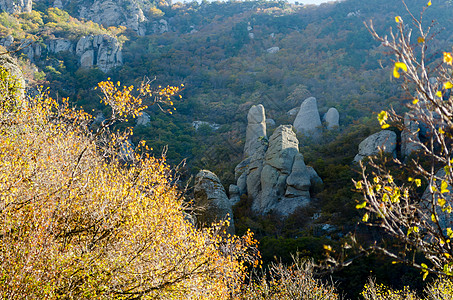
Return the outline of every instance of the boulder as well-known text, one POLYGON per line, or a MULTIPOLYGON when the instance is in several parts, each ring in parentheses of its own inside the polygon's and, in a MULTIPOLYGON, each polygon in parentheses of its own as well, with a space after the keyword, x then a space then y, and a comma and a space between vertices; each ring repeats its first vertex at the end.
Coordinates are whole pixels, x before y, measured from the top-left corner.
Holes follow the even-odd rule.
POLYGON ((309 97, 301 104, 300 109, 298 113, 294 122, 294 126, 297 133, 306 135, 310 137, 318 137, 320 134, 321 121, 318 110, 317 105, 317 100, 313 97, 309 97))
POLYGON ((323 181, 319 175, 317 173, 313 167, 309 166, 307 166, 307 175, 309 176, 310 184, 310 193, 317 193, 322 191, 324 187, 324 185, 323 181))
POLYGON ((269 146, 266 152, 265 159, 265 163, 277 169, 282 173, 289 174, 293 165, 294 157, 299 152, 298 145, 299 144, 297 138, 290 125, 282 125, 277 128, 269 139, 269 146))
POLYGON ((266 125, 269 127, 275 127, 276 124, 274 120, 272 119, 266 119, 266 125))
POLYGON ((288 111, 286 114, 291 117, 294 116, 296 116, 300 110, 300 107, 295 107, 297 108, 294 108, 288 111))
POLYGON ((238 179, 243 173, 247 171, 249 163, 250 163, 251 158, 249 157, 239 163, 235 168, 235 180, 239 180, 238 179))
POLYGON ((149 114, 145 112, 141 112, 139 116, 137 117, 136 126, 147 126, 150 122, 150 116, 149 114))
POLYGON ((332 130, 338 128, 339 126, 339 113, 337 109, 335 108, 330 108, 324 116, 324 120, 326 123, 327 128, 328 130, 332 130))
POLYGON ((153 32, 158 34, 162 34, 169 31, 170 30, 168 22, 164 19, 160 19, 159 21, 155 21, 153 24, 153 32))
POLYGON ((200 225, 209 225, 215 222, 224 220, 228 218, 230 221, 230 225, 228 229, 229 234, 234 234, 234 226, 232 206, 218 177, 213 173, 207 170, 202 170, 196 175, 194 191, 195 204, 203 209, 203 212, 197 219, 200 225))
POLYGON ((237 185, 235 185, 231 184, 229 187, 229 199, 232 206, 233 206, 239 202, 240 200, 240 191, 237 185))
POLYGON ((436 187, 436 191, 432 193, 429 185, 424 192, 422 198, 425 201, 429 203, 425 204, 429 207, 429 211, 426 212, 426 216, 427 222, 431 223, 431 225, 434 225, 430 217, 432 213, 431 212, 431 203, 435 202, 435 207, 438 218, 439 225, 440 225, 445 235, 447 235, 447 227, 453 228, 453 218, 452 214, 447 211, 442 211, 442 207, 438 206, 438 199, 440 198, 445 199, 445 206, 443 207, 453 206, 452 199, 453 187, 449 184, 446 189, 451 192, 440 194, 442 181, 449 181, 445 171, 443 168, 436 172, 435 176, 437 180, 435 182, 436 187))
POLYGON ((246 133, 246 141, 244 151, 245 157, 251 156, 263 143, 267 139, 266 132, 266 122, 265 113, 263 105, 259 104, 250 108, 247 118, 248 122, 246 133))
POLYGON ((376 155, 381 151, 385 153, 389 153, 395 156, 396 155, 397 135, 392 131, 387 130, 383 130, 372 135, 368 137, 359 144, 359 153, 355 156, 354 161, 357 162, 361 161, 364 157, 376 155))
POLYGON ((280 51, 280 48, 278 47, 272 47, 270 48, 269 48, 265 51, 268 53, 272 54, 276 53, 280 51))
MULTIPOLYGON (((247 195, 253 199, 257 199, 261 191, 261 175, 263 168, 264 158, 266 154, 267 145, 260 145, 255 152, 251 157, 248 166, 246 175, 244 176, 246 179, 246 183, 247 195)), ((241 189, 241 187, 238 179, 238 185, 241 189)))
POLYGON ((294 159, 294 162, 292 168, 291 173, 286 180, 286 188, 285 197, 289 198, 302 196, 307 197, 311 197, 309 192, 311 184, 310 177, 308 170, 304 162, 304 158, 301 153, 297 153, 294 159))
POLYGON ((404 119, 404 129, 401 133, 401 153, 403 157, 410 156, 412 153, 422 149, 422 146, 420 145, 419 132, 419 126, 416 120, 412 119, 410 115, 406 113, 404 119))
POLYGON ((281 125, 273 133, 269 140, 269 147, 266 152, 265 155, 264 165, 262 169, 260 179, 261 191, 258 193, 259 197, 253 197, 254 200, 252 208, 255 211, 261 213, 266 213, 274 208, 279 199, 280 199, 285 195, 287 180, 293 166, 295 156, 299 153, 298 146, 298 141, 295 134, 292 130, 292 127, 288 125, 281 125))

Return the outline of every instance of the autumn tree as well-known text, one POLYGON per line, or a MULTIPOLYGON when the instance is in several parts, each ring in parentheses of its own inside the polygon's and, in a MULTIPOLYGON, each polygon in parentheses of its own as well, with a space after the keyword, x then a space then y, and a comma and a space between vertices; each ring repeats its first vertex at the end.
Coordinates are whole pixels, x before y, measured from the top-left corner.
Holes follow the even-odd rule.
POLYGON ((365 201, 356 206, 365 210, 363 221, 371 225, 380 226, 391 236, 403 245, 397 250, 376 245, 371 248, 380 250, 398 262, 408 263, 422 270, 425 278, 430 272, 442 275, 453 276, 453 214, 453 200, 451 196, 453 183, 452 165, 453 101, 449 93, 453 86, 452 71, 452 54, 445 49, 440 58, 430 47, 435 37, 433 31, 434 21, 425 26, 424 13, 431 5, 431 0, 427 3, 419 17, 414 16, 403 1, 409 15, 407 20, 399 16, 395 17, 396 31, 390 31, 390 35, 382 36, 375 31, 372 22, 367 25, 373 37, 393 55, 393 77, 400 82, 411 99, 406 105, 408 111, 405 116, 398 115, 392 108, 381 112, 378 117, 380 124, 384 129, 392 125, 400 129, 406 136, 406 142, 411 145, 413 154, 404 161, 396 159, 387 164, 388 158, 379 159, 371 157, 368 163, 362 165, 363 180, 356 182, 357 189, 363 191, 365 201), (416 259, 419 254, 423 254, 424 260, 416 259))
POLYGON ((152 96, 158 103, 169 102, 179 88, 168 87, 153 89, 146 85, 136 89, 107 81, 99 84, 102 94, 102 100, 112 108, 111 117, 104 122, 97 131, 90 131, 92 116, 70 106, 66 100, 59 103, 43 91, 33 98, 22 98, 18 84, 10 70, 2 66, 0 72, 0 298, 5 299, 184 299, 228 299, 237 295, 245 277, 247 264, 257 264, 255 242, 250 232, 241 238, 224 234, 222 223, 203 229, 195 228, 188 220, 182 193, 176 185, 177 177, 164 160, 151 157, 142 142, 126 163, 120 149, 127 137, 124 133, 112 132, 108 129, 114 122, 137 115, 147 105, 142 100, 152 96))

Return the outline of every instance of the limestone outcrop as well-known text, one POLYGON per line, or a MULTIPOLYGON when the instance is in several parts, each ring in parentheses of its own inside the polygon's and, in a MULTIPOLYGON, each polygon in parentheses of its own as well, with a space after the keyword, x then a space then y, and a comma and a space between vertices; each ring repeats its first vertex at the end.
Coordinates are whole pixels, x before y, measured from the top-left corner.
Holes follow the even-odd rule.
POLYGON ((205 224, 209 225, 215 222, 221 221, 229 218, 230 222, 230 226, 228 228, 228 233, 234 234, 234 226, 232 206, 229 199, 226 194, 225 190, 217 176, 213 173, 207 170, 201 170, 196 176, 195 180, 194 195, 195 204, 200 207, 203 211, 200 216, 197 216, 197 220, 201 226, 205 224))
POLYGON ((32 8, 32 0, 0 0, 0 10, 10 14, 22 13, 31 12, 32 8))
POLYGON ((361 161, 364 157, 376 155, 381 151, 392 154, 394 157, 396 154, 397 136, 393 131, 383 130, 372 135, 368 137, 359 144, 359 153, 355 156, 354 161, 357 162, 361 161))
POLYGON ((321 121, 317 105, 317 100, 313 97, 309 97, 301 104, 300 109, 298 113, 294 122, 294 126, 297 133, 302 134, 313 137, 318 137, 320 134, 321 121))
MULTIPOLYGON (((245 159, 235 167, 236 184, 229 187, 230 203, 237 203, 242 195, 246 194, 252 201, 252 210, 258 214, 265 214, 272 211, 283 216, 287 216, 296 210, 309 204, 311 200, 310 191, 314 190, 313 186, 323 182, 312 168, 306 167, 303 156, 299 151, 299 143, 291 125, 279 125, 268 140, 263 138, 252 147, 248 146, 244 149, 255 149, 245 154, 245 159)), ((248 124, 265 123, 264 106, 253 106, 249 113, 248 124)))
POLYGON ((250 108, 247 118, 248 122, 246 133, 246 141, 244 151, 245 157, 252 156, 255 152, 261 145, 266 138, 267 140, 266 129, 266 120, 265 113, 263 105, 259 104, 250 108))
POLYGON ((339 126, 339 113, 337 109, 335 108, 330 108, 324 116, 324 118, 323 118, 326 123, 326 126, 328 130, 332 130, 338 128, 339 126))

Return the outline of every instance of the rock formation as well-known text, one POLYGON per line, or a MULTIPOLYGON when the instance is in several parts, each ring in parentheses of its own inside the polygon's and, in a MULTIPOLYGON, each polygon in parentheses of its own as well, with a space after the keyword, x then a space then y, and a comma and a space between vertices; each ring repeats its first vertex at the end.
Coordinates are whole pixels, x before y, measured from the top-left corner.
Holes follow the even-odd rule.
POLYGON ((324 120, 326 123, 327 128, 328 130, 332 130, 339 127, 339 113, 337 109, 335 108, 330 108, 324 116, 324 120))
POLYGON ((11 77, 15 78, 18 84, 17 96, 22 99, 26 96, 24 96, 25 88, 25 82, 22 71, 20 69, 16 60, 17 59, 15 59, 8 55, 0 55, 0 66, 5 69, 9 72, 11 77))
POLYGON ((200 225, 208 224, 209 225, 215 222, 221 221, 230 218, 230 225, 227 231, 231 234, 234 234, 234 226, 232 206, 225 192, 225 190, 217 176, 213 173, 207 170, 202 170, 196 175, 194 191, 195 204, 203 209, 203 211, 201 215, 196 218, 200 225))
POLYGON ((136 122, 136 126, 147 126, 150 122, 150 116, 149 114, 145 112, 141 112, 139 116, 137 118, 136 122))
POLYGON ((405 127, 401 134, 401 153, 403 157, 406 157, 417 151, 421 149, 420 141, 419 136, 419 126, 417 121, 412 119, 409 114, 405 113, 404 122, 405 127))
POLYGON ((260 104, 256 106, 255 105, 250 108, 247 118, 248 122, 246 133, 246 140, 244 152, 246 158, 254 154, 256 150, 260 147, 263 142, 263 139, 267 139, 266 132, 266 120, 265 113, 263 105, 260 104))
MULTIPOLYGON (((298 149, 299 143, 291 125, 282 125, 277 127, 269 139, 262 139, 252 147, 246 147, 245 150, 254 149, 246 154, 246 158, 236 166, 235 171, 236 184, 229 187, 230 202, 236 203, 244 193, 252 200, 252 210, 258 214, 264 214, 272 211, 286 217, 298 208, 305 206, 310 202, 310 191, 315 183, 319 185, 320 178, 314 170, 305 165, 303 156, 298 149)), ((249 112, 248 124, 265 123, 264 108, 260 105, 252 108, 249 112)))
POLYGON ((56 38, 58 39, 50 39, 47 44, 47 48, 50 53, 57 53, 66 51, 73 52, 74 52, 74 44, 71 40, 60 38, 56 38))
POLYGON ((0 0, 0 10, 10 14, 22 13, 27 12, 31 12, 32 8, 32 0, 0 0))
POLYGON ((122 65, 122 54, 119 43, 115 37, 103 34, 105 35, 100 35, 83 37, 77 42, 76 49, 76 54, 80 59, 80 65, 85 68, 94 66, 98 66, 101 71, 106 72, 115 67, 122 65))
POLYGON ((298 113, 294 122, 294 126, 297 133, 306 135, 312 137, 318 137, 320 134, 321 121, 318 110, 317 105, 317 100, 313 97, 309 97, 301 104, 300 109, 298 113))
POLYGON ((73 15, 78 18, 82 18, 88 20, 101 24, 106 28, 112 26, 124 26, 135 31, 140 35, 145 35, 146 31, 146 24, 147 20, 143 12, 150 9, 152 2, 145 0, 72 0, 53 0, 53 6, 58 8, 71 10, 74 6, 78 8, 73 11, 73 15))
POLYGON ((396 153, 397 137, 395 133, 392 131, 387 130, 383 130, 372 135, 368 137, 359 144, 359 153, 355 156, 354 161, 357 162, 361 161, 364 157, 376 155, 381 151, 393 154, 395 157, 396 153))

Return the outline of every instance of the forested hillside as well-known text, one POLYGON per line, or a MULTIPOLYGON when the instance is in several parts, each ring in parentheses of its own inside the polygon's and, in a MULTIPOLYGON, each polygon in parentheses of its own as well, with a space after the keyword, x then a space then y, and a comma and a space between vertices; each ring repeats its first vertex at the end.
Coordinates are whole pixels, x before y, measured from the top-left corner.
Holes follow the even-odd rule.
MULTIPOLYGON (((159 157, 165 152, 167 162, 174 167, 184 161, 179 170, 178 185, 190 184, 185 196, 188 201, 193 197, 193 178, 199 170, 207 169, 217 174, 225 189, 236 182, 235 167, 243 160, 248 111, 254 105, 263 104, 267 117, 276 123, 267 126, 267 137, 280 125, 294 124, 295 115, 287 112, 300 106, 305 99, 315 96, 321 117, 333 106, 340 114, 339 127, 334 130, 323 129, 319 140, 298 134, 299 148, 306 164, 313 167, 323 182, 323 187, 310 192, 314 201, 307 207, 284 219, 272 214, 256 216, 251 209, 251 200, 243 196, 233 208, 236 233, 240 235, 252 230, 260 242, 259 246, 265 265, 277 258, 291 264, 291 253, 299 252, 304 257, 325 258, 327 243, 338 248, 352 231, 365 241, 382 238, 382 233, 357 225, 361 218, 355 208, 361 196, 355 191, 351 179, 360 177, 358 165, 353 163, 360 142, 380 129, 376 117, 383 108, 393 106, 398 113, 405 113, 403 104, 412 101, 400 88, 401 81, 392 76, 393 63, 381 45, 374 40, 364 24, 372 21, 377 32, 384 34, 394 25, 396 16, 409 21, 409 16, 398 0, 348 0, 323 4, 319 6, 281 1, 246 1, 173 3, 166 1, 118 1, 113 8, 101 1, 55 1, 39 0, 21 8, 6 5, 0 15, 0 52, 8 51, 18 58, 24 72, 30 95, 38 94, 38 85, 49 89, 50 95, 58 101, 68 97, 69 104, 84 110, 94 117, 88 129, 94 132, 111 116, 112 110, 100 103, 102 92, 95 88, 98 82, 109 80, 138 88, 143 81, 156 91, 178 86, 178 95, 158 102, 152 97, 151 104, 143 110, 147 115, 137 118, 128 118, 113 127, 121 132, 133 126, 133 133, 125 142, 133 148, 146 141, 152 155, 159 157)), ((391 263, 377 256, 358 259, 356 264, 332 276, 339 282, 339 289, 351 297, 361 290, 372 268, 382 281, 399 286, 409 283, 419 289, 422 284, 417 272, 402 266, 398 270, 406 276, 386 272, 391 263)), ((427 64, 442 58, 442 52, 452 48, 453 40, 448 29, 453 22, 451 1, 435 1, 422 17, 427 24, 436 19, 427 64)), ((426 3, 414 0, 407 0, 408 8, 416 15, 426 3)), ((389 128, 398 134, 398 156, 401 151, 401 135, 395 128, 389 128)))

